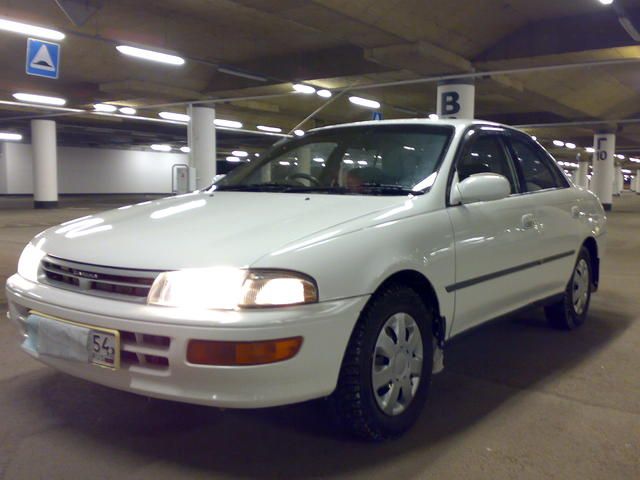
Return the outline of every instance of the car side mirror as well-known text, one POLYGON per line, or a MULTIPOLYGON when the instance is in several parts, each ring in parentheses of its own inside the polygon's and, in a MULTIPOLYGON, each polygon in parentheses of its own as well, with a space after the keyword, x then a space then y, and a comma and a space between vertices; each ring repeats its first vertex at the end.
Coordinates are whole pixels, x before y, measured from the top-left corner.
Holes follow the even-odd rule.
POLYGON ((511 186, 509 180, 502 175, 491 173, 478 173, 470 176, 458 183, 452 188, 451 197, 451 204, 453 205, 474 203, 478 202, 498 200, 508 197, 511 193, 511 186))

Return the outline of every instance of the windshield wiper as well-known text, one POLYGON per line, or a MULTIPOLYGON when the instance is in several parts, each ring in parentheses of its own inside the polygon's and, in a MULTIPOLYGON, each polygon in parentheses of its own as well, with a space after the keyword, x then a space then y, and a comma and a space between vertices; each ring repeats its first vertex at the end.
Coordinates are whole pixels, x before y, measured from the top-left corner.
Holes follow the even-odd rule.
POLYGON ((416 191, 406 187, 399 185, 392 184, 370 183, 364 183, 357 188, 363 191, 371 194, 390 195, 406 195, 410 194, 415 195, 420 195, 426 193, 420 190, 416 191))

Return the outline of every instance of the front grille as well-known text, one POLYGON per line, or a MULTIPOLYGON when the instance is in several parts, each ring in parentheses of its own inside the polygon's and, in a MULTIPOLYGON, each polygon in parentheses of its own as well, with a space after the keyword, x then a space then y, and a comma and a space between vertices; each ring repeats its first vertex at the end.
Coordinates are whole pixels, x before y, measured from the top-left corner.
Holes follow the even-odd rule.
POLYGON ((124 331, 120 331, 121 345, 121 364, 123 368, 127 368, 131 371, 150 374, 163 374, 169 370, 169 360, 168 356, 171 340, 169 337, 163 336, 124 331))
POLYGON ((51 285, 88 294, 131 301, 143 301, 147 296, 154 280, 160 272, 147 270, 133 270, 93 265, 65 260, 50 256, 46 256, 41 263, 41 273, 40 277, 42 281, 51 285))

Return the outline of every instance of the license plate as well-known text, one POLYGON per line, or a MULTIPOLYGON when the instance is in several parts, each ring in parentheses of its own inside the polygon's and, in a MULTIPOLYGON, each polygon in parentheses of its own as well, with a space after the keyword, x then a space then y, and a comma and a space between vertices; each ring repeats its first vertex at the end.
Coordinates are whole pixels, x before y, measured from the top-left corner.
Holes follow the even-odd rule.
POLYGON ((120 362, 120 335, 119 331, 62 319, 38 312, 32 310, 27 320, 27 338, 22 345, 30 350, 34 350, 41 354, 81 362, 87 363, 118 370, 120 362))
POLYGON ((104 331, 100 331, 92 329, 89 334, 89 343, 90 359, 92 363, 108 367, 115 368, 116 364, 117 342, 115 334, 109 333, 104 331))

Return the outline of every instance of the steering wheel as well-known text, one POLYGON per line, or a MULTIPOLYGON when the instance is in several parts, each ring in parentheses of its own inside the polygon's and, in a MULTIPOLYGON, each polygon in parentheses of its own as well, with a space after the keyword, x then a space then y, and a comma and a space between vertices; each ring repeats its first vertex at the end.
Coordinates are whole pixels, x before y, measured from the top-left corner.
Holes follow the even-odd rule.
POLYGON ((320 186, 320 181, 312 175, 301 172, 297 172, 287 176, 284 180, 295 180, 296 178, 308 180, 311 184, 311 186, 320 186))

